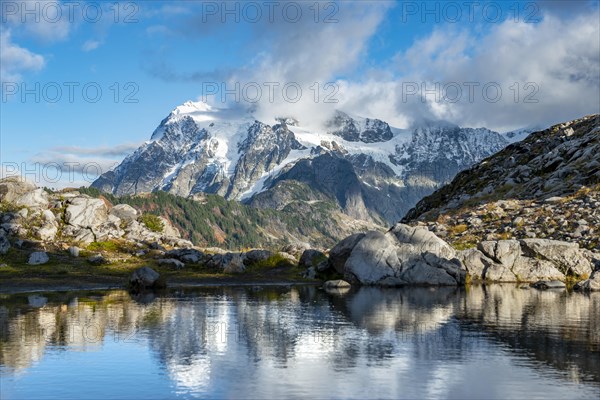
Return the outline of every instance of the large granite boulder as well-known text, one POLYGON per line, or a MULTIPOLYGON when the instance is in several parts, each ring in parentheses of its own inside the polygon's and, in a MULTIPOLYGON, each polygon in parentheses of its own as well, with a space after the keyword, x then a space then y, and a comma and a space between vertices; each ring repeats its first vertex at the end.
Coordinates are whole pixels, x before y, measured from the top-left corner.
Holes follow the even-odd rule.
POLYGON ((169 220, 163 217, 159 216, 158 218, 161 220, 163 227, 162 233, 166 236, 169 237, 178 238, 182 237, 178 229, 173 226, 169 220))
MULTIPOLYGON (((338 247, 344 251, 339 251, 335 254, 349 254, 342 267, 342 274, 346 280, 362 284, 371 285, 396 286, 401 285, 421 285, 454 286, 464 284, 466 279, 466 272, 456 258, 456 253, 454 249, 427 229, 423 227, 411 227, 407 225, 398 224, 386 233, 373 231, 360 236, 346 238, 338 247)), ((341 264, 342 256, 335 261, 341 264)))
POLYGON ((26 181, 22 178, 18 177, 8 177, 6 178, 0 179, 0 201, 8 203, 14 203, 23 196, 35 190, 36 190, 36 186, 31 183, 26 181))
POLYGON ((58 232, 58 228, 56 224, 48 223, 46 223, 37 229, 35 233, 35 237, 43 241, 50 241, 54 240, 55 237, 58 232))
POLYGON ((365 237, 365 233, 357 233, 346 238, 341 241, 329 251, 329 261, 331 265, 338 273, 342 274, 344 271, 344 266, 352 251, 358 242, 365 237))
POLYGON ((115 206, 110 209, 110 215, 112 215, 127 223, 133 221, 137 220, 139 214, 137 210, 131 206, 126 204, 120 204, 115 206))
POLYGON ((564 274, 574 276, 589 275, 592 271, 592 265, 577 243, 571 242, 565 242, 556 240, 540 239, 524 239, 519 241, 524 255, 531 257, 549 261, 553 264, 564 274))
POLYGON ((484 280, 498 282, 513 282, 522 281, 526 282, 564 280, 569 276, 588 276, 592 271, 592 264, 583 251, 577 244, 553 240, 541 239, 524 239, 520 240, 485 241, 480 243, 476 249, 470 249, 459 253, 458 257, 471 277, 476 280, 484 280))
POLYGON ((29 192, 19 197, 14 203, 15 205, 23 207, 43 209, 47 208, 49 203, 49 197, 47 192, 44 189, 40 188, 29 192))
POLYGON ((108 208, 103 200, 86 197, 80 196, 82 197, 75 197, 69 201, 65 213, 65 222, 70 225, 82 228, 95 228, 108 221, 108 208))

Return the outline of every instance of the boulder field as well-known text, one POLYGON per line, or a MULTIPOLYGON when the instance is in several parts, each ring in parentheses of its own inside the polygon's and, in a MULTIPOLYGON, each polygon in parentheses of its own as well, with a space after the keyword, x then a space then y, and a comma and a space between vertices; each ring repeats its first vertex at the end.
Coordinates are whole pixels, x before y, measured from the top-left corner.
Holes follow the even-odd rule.
POLYGON ((385 233, 374 231, 353 235, 341 241, 329 252, 329 265, 349 282, 367 285, 391 286, 414 285, 452 286, 463 285, 468 281, 509 282, 561 281, 591 279, 579 285, 584 289, 597 287, 594 272, 600 260, 600 255, 581 248, 576 244, 554 240, 538 239, 483 241, 475 248, 460 251, 456 250, 424 226, 410 226, 399 223, 385 233))

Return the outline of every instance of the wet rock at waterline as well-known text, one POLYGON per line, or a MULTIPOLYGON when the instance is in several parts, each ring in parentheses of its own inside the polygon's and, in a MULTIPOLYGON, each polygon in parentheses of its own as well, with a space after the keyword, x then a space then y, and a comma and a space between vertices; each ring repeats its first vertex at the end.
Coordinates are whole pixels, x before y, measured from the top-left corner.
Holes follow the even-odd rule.
POLYGON ((145 266, 138 269, 134 271, 129 281, 129 288, 135 291, 138 291, 146 289, 150 289, 161 288, 166 286, 160 278, 160 274, 149 267, 145 266))

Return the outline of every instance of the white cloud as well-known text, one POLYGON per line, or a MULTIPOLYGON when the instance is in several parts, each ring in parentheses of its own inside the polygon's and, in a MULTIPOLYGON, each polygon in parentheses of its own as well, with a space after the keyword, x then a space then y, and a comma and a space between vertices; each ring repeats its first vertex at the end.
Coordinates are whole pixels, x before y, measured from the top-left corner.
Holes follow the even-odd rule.
POLYGON ((37 154, 25 163, 3 163, 2 173, 6 175, 24 175, 38 186, 46 186, 56 188, 88 186, 99 176, 117 166, 124 157, 139 147, 139 144, 129 143, 113 146, 104 146, 93 148, 89 148, 77 146, 63 146, 47 149, 37 154))
POLYGON ((101 42, 96 40, 87 40, 87 41, 83 43, 82 48, 83 51, 88 52, 97 49, 101 44, 101 42))
MULTIPOLYGON (((511 20, 492 27, 487 33, 479 34, 467 31, 458 31, 451 27, 442 28, 415 42, 412 47, 397 56, 395 62, 396 67, 387 72, 396 78, 382 79, 366 79, 361 82, 347 83, 343 86, 341 107, 359 113, 368 111, 371 115, 386 119, 415 120, 420 118, 445 119, 463 126, 486 126, 493 129, 504 130, 533 125, 547 125, 593 113, 600 113, 600 27, 597 12, 561 19, 549 14, 538 24, 517 23, 511 20), (403 97, 403 90, 410 81, 433 90, 435 82, 445 85, 456 81, 463 89, 459 102, 435 102, 432 95, 423 103, 419 95, 403 97), (502 98, 496 102, 487 101, 483 94, 483 86, 487 83, 497 84, 502 90, 502 98), (477 82, 472 103, 470 103, 467 82, 477 82), (525 102, 526 96, 533 93, 537 87, 538 91, 529 98, 537 103, 525 102), (530 81, 532 86, 524 87, 530 81)), ((494 89, 488 93, 494 97, 494 89)), ((453 91, 447 94, 453 98, 453 91)))
POLYGON ((0 80, 4 82, 21 80, 21 74, 26 71, 40 71, 45 65, 45 60, 43 56, 34 53, 13 43, 11 39, 11 31, 3 28, 0 32, 0 80))
MULTIPOLYGON (((25 1, 13 2, 15 8, 11 7, 2 7, 2 13, 3 23, 12 28, 21 30, 25 33, 41 41, 49 43, 64 40, 68 37, 74 25, 78 23, 75 19, 81 15, 81 11, 75 12, 76 8, 70 8, 62 2, 55 0, 27 0, 25 1)), ((80 7, 83 5, 72 2, 70 6, 80 7)))
POLYGON ((61 146, 52 148, 48 151, 59 153, 75 155, 93 155, 105 157, 118 157, 127 155, 137 149, 142 143, 127 143, 125 144, 110 146, 104 146, 93 148, 88 148, 77 146, 61 146))
MULTIPOLYGON (((312 16, 303 19, 297 23, 286 23, 272 24, 268 26, 268 33, 259 33, 258 38, 265 50, 258 53, 248 68, 233 73, 229 79, 230 86, 237 82, 256 82, 262 85, 266 82, 277 82, 280 86, 275 92, 275 101, 270 100, 266 89, 258 104, 257 116, 265 118, 276 116, 294 116, 302 122, 317 125, 323 122, 339 104, 327 102, 338 99, 336 86, 324 86, 336 81, 336 77, 353 71, 366 57, 369 41, 376 32, 391 4, 386 2, 347 2, 340 4, 339 12, 335 15, 336 23, 314 23, 312 16), (284 98, 283 85, 291 83, 298 84, 302 90, 302 96, 298 102, 292 102, 284 98), (317 87, 319 92, 315 97, 317 87)), ((310 10, 306 9, 304 15, 310 16, 310 10)))

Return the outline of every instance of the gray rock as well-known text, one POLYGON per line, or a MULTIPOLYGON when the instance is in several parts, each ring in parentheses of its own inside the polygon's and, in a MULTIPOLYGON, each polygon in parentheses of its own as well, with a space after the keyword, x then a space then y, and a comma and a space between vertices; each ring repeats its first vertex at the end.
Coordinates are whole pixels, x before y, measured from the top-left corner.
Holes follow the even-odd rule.
POLYGON ((13 203, 15 202, 24 195, 35 190, 37 188, 31 183, 26 181, 22 178, 18 177, 8 177, 6 178, 0 179, 0 201, 8 203, 13 203))
POLYGON ((96 237, 93 232, 90 228, 76 228, 71 232, 73 233, 74 241, 79 243, 88 244, 92 243, 92 242, 96 241, 96 237))
POLYGON ((557 268, 556 264, 546 260, 541 260, 536 258, 524 257, 519 257, 515 262, 512 268, 512 271, 517 279, 517 280, 522 281, 529 282, 541 280, 549 281, 556 280, 565 280, 565 275, 557 268))
POLYGON ((249 265, 253 264, 257 262, 263 261, 267 259, 273 255, 273 253, 267 250, 252 250, 243 254, 244 259, 244 263, 245 265, 249 265))
POLYGON ((287 245, 282 248, 282 251, 292 255, 294 256, 298 256, 311 247, 309 243, 300 242, 297 242, 287 245))
POLYGON ((43 241, 51 241, 55 239, 57 232, 58 234, 58 229, 56 225, 53 223, 47 223, 35 231, 35 237, 43 241))
POLYGON ((577 243, 572 243, 554 240, 542 239, 525 239, 520 241, 523 252, 531 257, 546 260, 552 262, 564 275, 589 275, 592 271, 592 264, 585 256, 579 247, 577 243))
POLYGON ((388 236, 380 232, 374 231, 367 233, 354 247, 344 266, 343 275, 346 279, 353 281, 357 281, 363 284, 375 284, 387 277, 395 276, 395 272, 401 268, 401 264, 398 257, 394 243, 388 236))
POLYGON ((358 242, 365 237, 365 233, 360 233, 349 236, 341 241, 334 247, 330 250, 329 257, 329 261, 332 266, 338 273, 343 274, 344 270, 344 266, 352 251, 358 242))
POLYGON ((244 259, 240 253, 228 253, 223 256, 222 260, 222 264, 223 272, 228 273, 240 273, 245 270, 244 259))
POLYGON ((157 261, 159 265, 173 266, 177 269, 181 269, 185 267, 184 263, 174 258, 162 258, 164 259, 160 259, 157 261))
POLYGON ((320 263, 328 259, 327 258, 326 255, 320 251, 312 249, 308 249, 303 252, 300 258, 299 262, 299 266, 305 268, 312 267, 316 267, 320 263))
POLYGON ((191 248, 183 248, 181 249, 176 249, 168 251, 164 254, 166 258, 174 258, 181 261, 185 263, 190 263, 195 264, 200 262, 204 260, 205 254, 198 250, 191 248))
POLYGON ((589 279, 582 281, 578 282, 574 287, 575 290, 588 291, 600 291, 600 271, 595 271, 590 277, 589 279))
POLYGON ((161 216, 157 217, 162 221, 163 227, 162 233, 166 236, 169 237, 176 238, 180 238, 181 236, 180 232, 173 226, 169 220, 161 216))
POLYGON ((48 223, 55 224, 56 222, 56 217, 54 213, 50 210, 44 210, 42 213, 42 217, 45 222, 48 223))
POLYGON ((96 265, 100 265, 104 264, 108 262, 105 257, 100 254, 96 254, 96 255, 91 256, 86 260, 90 263, 96 265))
POLYGON ((488 257, 496 262, 505 266, 512 267, 516 259, 519 257, 521 250, 519 241, 515 240, 503 240, 501 241, 486 241, 479 243, 477 248, 488 257))
POLYGON ((330 281, 326 281, 323 285, 323 287, 328 288, 348 288, 352 286, 349 282, 342 280, 328 280, 330 281))
POLYGON ((48 194, 45 190, 40 188, 27 193, 17 199, 14 203, 18 206, 33 208, 39 208, 37 209, 47 208, 49 203, 48 194))
MULTIPOLYGON (((1 233, 0 234, 0 254, 5 255, 3 254, 7 254, 11 246, 7 236, 5 234, 1 233)), ((0 230, 0 232, 5 232, 2 230, 0 230)))
POLYGON ((68 250, 70 255, 73 257, 79 257, 80 251, 79 247, 74 246, 70 246, 68 250))
POLYGON ((49 257, 46 252, 33 252, 29 257, 28 264, 31 265, 40 265, 45 264, 49 261, 49 257))
POLYGON ((466 282, 466 271, 462 266, 459 260, 455 258, 456 254, 455 250, 425 227, 412 227, 398 223, 391 230, 384 234, 376 231, 368 232, 353 248, 344 265, 343 273, 344 279, 354 282, 371 285, 395 286, 408 284, 419 285, 460 285, 466 282))
POLYGON ((542 290, 553 289, 562 289, 566 288, 566 286, 564 282, 556 280, 546 281, 541 280, 543 281, 538 281, 530 285, 531 287, 542 290))
POLYGON ((451 259, 456 257, 456 251, 447 243, 428 230, 426 227, 419 226, 413 227, 403 224, 396 224, 390 231, 396 238, 401 251, 420 254, 429 252, 443 258, 451 259))
POLYGON ((164 285, 160 283, 160 274, 149 267, 145 266, 134 271, 131 277, 129 282, 132 289, 137 290, 141 290, 151 288, 157 288, 164 285))
POLYGON ((477 246, 483 257, 475 252, 462 253, 460 257, 466 268, 479 272, 483 263, 484 268, 482 277, 486 280, 498 282, 511 282, 520 281, 533 282, 541 280, 548 281, 556 280, 563 281, 570 275, 589 275, 593 267, 585 253, 577 244, 553 240, 541 239, 525 239, 519 240, 484 241, 477 246))
POLYGON ((277 254, 286 260, 291 264, 296 265, 298 261, 294 256, 285 252, 278 252, 277 254))
POLYGON ((70 200, 65 212, 65 221, 70 225, 82 228, 94 228, 108 221, 108 208, 102 199, 94 199, 86 197, 76 197, 70 200))
POLYGON ((315 267, 310 267, 306 269, 306 270, 302 275, 303 278, 312 279, 316 279, 317 272, 315 267))
POLYGON ((138 217, 138 211, 130 205, 124 204, 120 204, 111 208, 109 212, 111 216, 112 215, 127 223, 132 221, 136 221, 138 217))
POLYGON ((430 264, 424 261, 418 260, 412 264, 402 273, 401 278, 404 282, 417 285, 448 286, 453 286, 457 285, 457 281, 444 270, 430 264))
POLYGON ((487 257, 480 251, 476 249, 468 249, 463 251, 458 252, 457 256, 466 269, 470 277, 475 280, 483 280, 484 276, 484 271, 493 261, 487 257))

